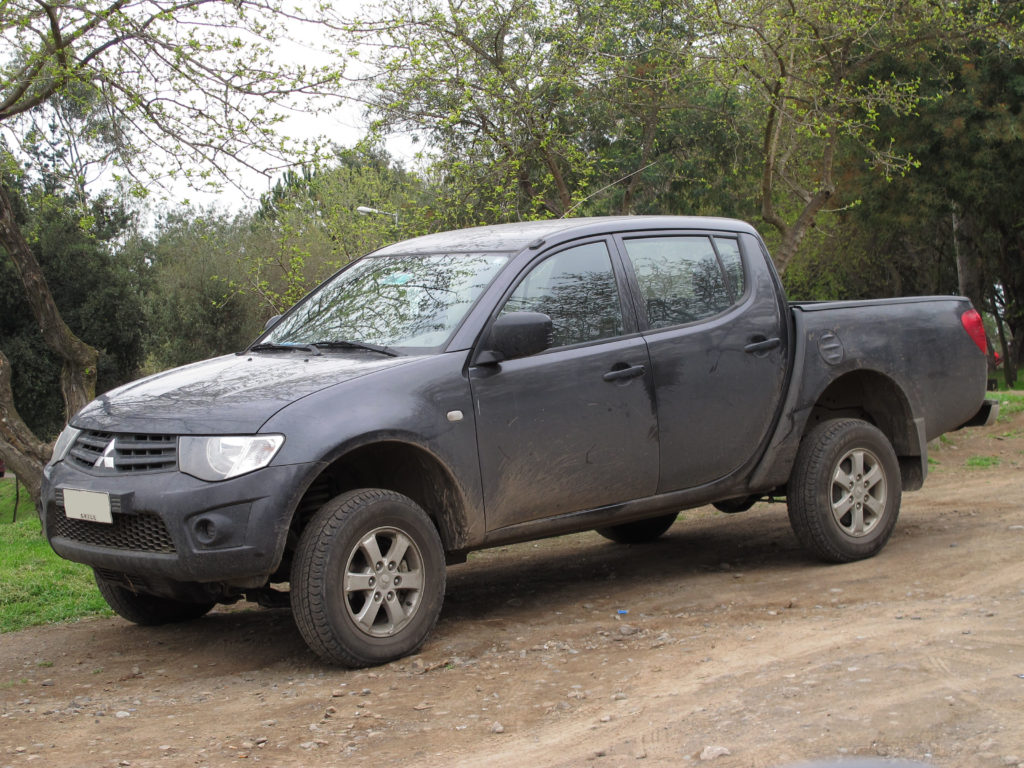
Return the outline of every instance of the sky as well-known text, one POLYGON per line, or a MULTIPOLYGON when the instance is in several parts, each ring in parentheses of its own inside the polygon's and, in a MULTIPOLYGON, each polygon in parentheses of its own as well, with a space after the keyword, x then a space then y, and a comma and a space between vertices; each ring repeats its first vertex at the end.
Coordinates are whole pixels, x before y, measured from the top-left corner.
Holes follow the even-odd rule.
MULTIPOLYGON (((288 113, 278 129, 279 134, 296 139, 312 139, 318 137, 328 137, 334 143, 344 146, 352 146, 365 136, 367 125, 361 105, 354 103, 340 105, 330 113, 313 117, 304 113, 288 113)), ((227 184, 221 192, 202 192, 191 188, 183 181, 171 185, 165 193, 154 190, 154 197, 160 202, 174 207, 185 202, 199 206, 215 205, 233 211, 237 211, 253 205, 258 196, 272 188, 278 177, 268 178, 253 171, 239 171, 239 177, 247 192, 227 184)), ((280 56, 312 65, 326 63, 320 40, 308 38, 309 28, 304 28, 294 39, 281 45, 280 56)), ((422 145, 415 145, 408 136, 396 135, 386 139, 385 147, 392 157, 410 167, 416 163, 416 153, 422 149, 422 145)), ((376 5, 372 0, 332 0, 335 14, 342 17, 355 15, 363 5, 376 5)), ((349 72, 355 73, 358 60, 348 62, 349 72)), ((297 0, 296 7, 313 5, 309 0, 297 0)))

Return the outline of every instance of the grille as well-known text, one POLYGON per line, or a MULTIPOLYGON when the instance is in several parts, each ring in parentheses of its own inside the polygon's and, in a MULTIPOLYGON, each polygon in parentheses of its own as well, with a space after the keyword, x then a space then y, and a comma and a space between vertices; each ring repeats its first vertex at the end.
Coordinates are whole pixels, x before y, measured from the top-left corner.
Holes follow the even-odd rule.
POLYGON ((174 554, 175 550, 173 542, 161 518, 155 514, 145 513, 134 515, 113 514, 113 524, 99 523, 67 518, 61 507, 55 507, 47 524, 50 536, 60 537, 95 546, 138 551, 174 554))
POLYGON ((77 467, 96 474, 105 474, 151 472, 174 470, 177 466, 177 441, 175 436, 126 433, 117 434, 99 431, 82 431, 69 451, 67 459, 77 467))

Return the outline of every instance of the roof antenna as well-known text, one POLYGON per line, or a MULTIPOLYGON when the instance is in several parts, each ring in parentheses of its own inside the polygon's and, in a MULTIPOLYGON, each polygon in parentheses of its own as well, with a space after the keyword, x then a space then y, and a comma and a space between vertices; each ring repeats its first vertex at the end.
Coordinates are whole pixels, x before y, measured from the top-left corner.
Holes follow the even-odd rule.
POLYGON ((641 168, 631 172, 614 181, 609 183, 577 203, 562 214, 559 218, 565 218, 570 214, 578 207, 609 188, 657 164, 659 161, 655 160, 641 168))

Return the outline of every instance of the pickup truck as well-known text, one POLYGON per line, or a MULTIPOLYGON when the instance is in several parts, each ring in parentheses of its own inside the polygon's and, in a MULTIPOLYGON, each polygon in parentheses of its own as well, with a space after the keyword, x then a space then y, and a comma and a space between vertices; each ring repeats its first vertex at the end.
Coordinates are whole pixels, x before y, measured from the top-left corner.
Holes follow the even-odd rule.
POLYGON ((792 530, 810 553, 832 563, 868 558, 881 551, 896 524, 902 492, 920 488, 928 471, 927 442, 949 430, 992 422, 998 407, 986 399, 986 339, 980 316, 963 297, 941 297, 788 304, 766 247, 753 226, 728 219, 660 216, 568 219, 498 225, 427 235, 388 246, 348 265, 281 316, 246 350, 154 375, 102 395, 74 416, 59 438, 45 473, 42 514, 45 534, 58 555, 93 567, 101 594, 121 617, 143 625, 197 619, 216 604, 244 599, 288 605, 308 646, 326 661, 355 667, 383 663, 418 650, 437 620, 445 591, 446 566, 481 548, 593 529, 616 543, 655 540, 684 509, 712 503, 725 512, 742 512, 763 496, 786 497, 792 530))

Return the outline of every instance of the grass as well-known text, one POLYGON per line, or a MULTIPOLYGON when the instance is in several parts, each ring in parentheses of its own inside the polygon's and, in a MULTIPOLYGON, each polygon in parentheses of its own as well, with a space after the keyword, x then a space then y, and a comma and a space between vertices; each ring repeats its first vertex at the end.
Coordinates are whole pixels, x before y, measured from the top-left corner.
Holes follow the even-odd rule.
POLYGON ((1000 411, 998 421, 1001 422, 1008 421, 1012 415, 1019 413, 1024 412, 1024 393, 1001 391, 990 394, 1000 401, 1000 411))
POLYGON ((6 479, 0 482, 0 535, 0 633, 13 631, 36 625, 72 620, 90 615, 111 615, 109 609, 96 588, 90 567, 60 559, 52 550, 42 535, 39 520, 31 503, 19 505, 17 521, 12 523, 14 499, 14 482, 6 479))
POLYGON ((16 492, 15 482, 13 478, 0 479, 0 524, 13 522, 14 514, 14 507, 16 496, 18 500, 17 520, 21 520, 36 516, 36 511, 24 486, 20 490, 20 494, 16 492))
POLYGON ((995 456, 987 456, 977 455, 969 457, 965 463, 966 468, 991 468, 999 465, 1000 461, 999 457, 995 456))

